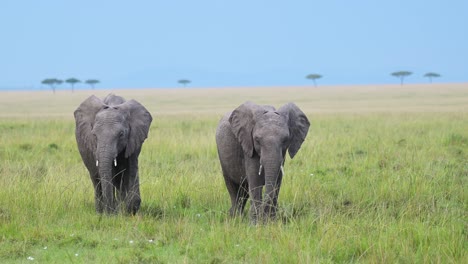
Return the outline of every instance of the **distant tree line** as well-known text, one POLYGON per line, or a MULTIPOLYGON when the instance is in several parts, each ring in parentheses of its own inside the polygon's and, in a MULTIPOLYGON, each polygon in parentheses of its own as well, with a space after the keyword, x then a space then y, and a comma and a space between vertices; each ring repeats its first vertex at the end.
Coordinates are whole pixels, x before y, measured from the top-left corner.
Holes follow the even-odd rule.
MULTIPOLYGON (((76 78, 69 78, 64 81, 60 79, 54 78, 48 78, 43 80, 42 80, 41 84, 48 85, 52 90, 54 94, 56 90, 56 87, 60 85, 64 82, 68 83, 71 87, 71 91, 74 92, 74 87, 76 84, 81 82, 82 81, 76 78)), ((100 83, 100 81, 96 79, 89 79, 83 82, 87 84, 88 85, 93 89, 94 89, 96 84, 100 83)))
MULTIPOLYGON (((71 91, 74 92, 74 88, 77 83, 81 83, 81 80, 74 78, 69 78, 64 81, 56 78, 46 78, 41 83, 49 86, 55 94, 56 87, 60 85, 64 82, 68 83, 71 87, 71 91)), ((392 74, 390 75, 400 79, 400 85, 404 85, 404 79, 413 74, 411 71, 398 71, 390 73, 392 74)), ((317 85, 317 80, 322 78, 323 75, 316 73, 312 73, 305 76, 305 78, 313 81, 314 87, 318 86, 317 85)), ((424 73, 423 77, 428 78, 430 83, 432 83, 434 78, 438 78, 442 76, 438 73, 433 72, 429 72, 425 74, 424 73)), ((93 89, 100 81, 96 79, 89 79, 83 82, 88 85, 93 89)), ((185 87, 192 82, 188 79, 179 79, 177 82, 185 87)))
MULTIPOLYGON (((391 75, 400 79, 400 85, 403 85, 404 83, 404 79, 409 76, 412 75, 412 72, 408 71, 399 71, 391 73, 391 75)), ((323 76, 319 74, 315 73, 310 74, 306 75, 306 79, 309 79, 313 81, 315 88, 317 85, 316 80, 322 78, 323 76)), ((432 79, 435 78, 441 77, 441 75, 437 73, 433 72, 429 72, 425 74, 422 76, 428 78, 430 83, 432 83, 432 79)))
MULTIPOLYGON (((399 71, 391 73, 391 75, 400 79, 400 85, 404 85, 404 79, 409 76, 413 73, 409 71, 399 71)), ((316 73, 313 73, 306 75, 305 78, 313 81, 314 87, 318 86, 317 85, 317 80, 322 78, 324 76, 323 75, 316 73)), ((432 83, 432 79, 435 78, 441 77, 441 75, 437 73, 433 72, 429 72, 423 75, 423 76, 429 79, 429 82, 432 83)), ((191 83, 191 81, 187 79, 181 79, 177 81, 177 82, 185 87, 186 85, 191 83)))
MULTIPOLYGON (((404 79, 409 76, 412 75, 412 72, 408 71, 399 71, 391 73, 391 75, 400 79, 400 85, 403 85, 404 83, 404 79)), ((433 72, 429 72, 425 74, 422 76, 428 78, 430 83, 432 83, 432 79, 435 78, 441 77, 441 75, 437 73, 433 72)))

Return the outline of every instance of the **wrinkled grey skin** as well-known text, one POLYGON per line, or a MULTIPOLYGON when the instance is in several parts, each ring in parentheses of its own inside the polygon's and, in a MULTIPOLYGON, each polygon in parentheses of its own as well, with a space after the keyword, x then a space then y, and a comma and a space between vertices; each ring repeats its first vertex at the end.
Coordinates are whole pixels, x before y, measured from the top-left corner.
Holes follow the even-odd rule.
POLYGON ((242 214, 247 200, 250 196, 251 200, 250 219, 254 224, 261 220, 265 221, 276 217, 277 203, 283 175, 282 168, 287 150, 291 158, 295 156, 306 137, 310 124, 304 113, 293 103, 289 103, 276 110, 271 106, 261 106, 247 101, 232 112, 227 114, 221 119, 216 132, 216 138, 218 153, 225 181, 231 200, 231 207, 229 211, 231 216, 242 214), (265 186, 263 194, 263 186, 265 186))
POLYGON ((122 97, 111 94, 102 100, 93 95, 81 103, 74 113, 76 124, 76 138, 79 151, 83 161, 89 172, 95 191, 95 206, 97 212, 111 214, 117 212, 119 203, 124 203, 126 212, 134 214, 139 210, 141 200, 139 188, 138 159, 141 150, 142 144, 147 137, 152 118, 151 114, 139 103, 134 100, 125 101, 122 97))

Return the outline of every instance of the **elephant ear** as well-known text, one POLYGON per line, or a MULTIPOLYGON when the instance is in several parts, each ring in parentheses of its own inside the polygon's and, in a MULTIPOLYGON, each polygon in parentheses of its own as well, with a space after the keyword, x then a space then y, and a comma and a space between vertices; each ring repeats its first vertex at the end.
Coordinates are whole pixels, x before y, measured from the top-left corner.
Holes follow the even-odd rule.
POLYGON ((128 114, 129 128, 130 126, 129 136, 129 140, 126 148, 125 157, 127 158, 132 155, 135 151, 140 150, 143 143, 146 138, 147 138, 150 126, 152 121, 152 117, 145 107, 138 102, 134 100, 130 100, 116 107, 117 109, 121 109, 128 114))
POLYGON ((290 145, 288 149, 289 154, 292 159, 296 154, 300 148, 307 135, 310 125, 309 121, 304 113, 293 103, 287 103, 278 110, 279 113, 287 118, 290 132, 290 145))
POLYGON ((254 117, 255 111, 259 106, 249 101, 241 105, 232 112, 230 116, 229 121, 231 125, 231 129, 233 133, 241 145, 244 152, 248 157, 252 157, 254 148, 252 134, 253 128, 255 124, 254 117))
POLYGON ((94 125, 95 119, 96 114, 105 106, 102 101, 98 98, 96 96, 92 95, 80 104, 78 108, 74 111, 74 115, 76 124, 76 138, 80 152, 82 152, 86 150, 91 151, 95 151, 96 147, 96 138, 93 136, 92 131, 94 125))

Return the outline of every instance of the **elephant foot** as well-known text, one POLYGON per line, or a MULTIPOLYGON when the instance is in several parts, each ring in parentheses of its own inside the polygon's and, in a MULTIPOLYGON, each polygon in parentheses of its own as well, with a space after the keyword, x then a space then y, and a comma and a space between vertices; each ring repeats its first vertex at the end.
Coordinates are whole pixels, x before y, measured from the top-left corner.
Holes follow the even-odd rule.
POLYGON ((95 209, 96 213, 101 214, 105 213, 104 212, 104 208, 105 208, 104 204, 101 199, 102 198, 96 198, 95 201, 95 209))
POLYGON ((134 215, 137 213, 141 205, 141 199, 139 198, 137 198, 127 204, 127 213, 134 215))
POLYGON ((254 209, 251 208, 250 214, 249 216, 250 220, 250 224, 254 226, 255 226, 262 223, 262 215, 258 209, 258 212, 254 209))
POLYGON ((237 213, 235 208, 231 207, 229 210, 229 216, 232 218, 236 217, 237 213))
POLYGON ((269 220, 275 220, 276 218, 276 207, 268 207, 270 208, 265 208, 264 215, 263 215, 264 217, 262 218, 269 220))
POLYGON ((103 210, 106 215, 113 215, 117 214, 117 210, 116 210, 115 206, 104 206, 104 210, 103 210))
POLYGON ((96 213, 101 214, 104 212, 103 206, 98 204, 97 205, 96 203, 95 208, 96 213))

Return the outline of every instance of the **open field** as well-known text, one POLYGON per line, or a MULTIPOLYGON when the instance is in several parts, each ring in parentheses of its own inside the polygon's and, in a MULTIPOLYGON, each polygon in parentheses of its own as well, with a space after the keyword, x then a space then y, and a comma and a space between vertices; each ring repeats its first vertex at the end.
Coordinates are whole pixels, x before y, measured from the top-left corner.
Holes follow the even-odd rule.
POLYGON ((74 136, 73 110, 90 95, 106 96, 110 91, 61 91, 54 95, 51 91, 29 92, 0 92, 0 263, 318 263, 468 263, 468 84, 435 84, 427 85, 341 87, 286 87, 222 89, 173 89, 117 90, 113 92, 126 98, 139 100, 152 113, 154 120, 140 156, 140 174, 142 198, 142 208, 136 216, 100 216, 95 213, 92 185, 78 152, 74 136), (285 176, 280 195, 280 220, 264 226, 251 226, 247 219, 229 219, 227 212, 230 205, 217 157, 214 135, 217 123, 222 115, 248 100, 277 107, 292 100, 308 115, 311 125, 308 137, 296 157, 286 161, 285 176))
POLYGON ((262 104, 270 104, 278 107, 288 101, 292 101, 298 104, 306 113, 364 113, 377 112, 381 113, 424 112, 468 112, 468 84, 435 84, 431 85, 412 85, 398 86, 392 85, 370 86, 314 87, 275 87, 253 88, 189 89, 152 89, 130 90, 79 90, 72 94, 69 90, 59 91, 54 95, 51 91, 29 92, 1 92, 0 105, 0 118, 21 117, 73 118, 73 110, 86 98, 92 94, 103 97, 112 92, 128 98, 136 99, 147 107, 150 112, 156 115, 204 115, 209 114, 218 116, 236 107, 246 100, 250 100, 262 104))

